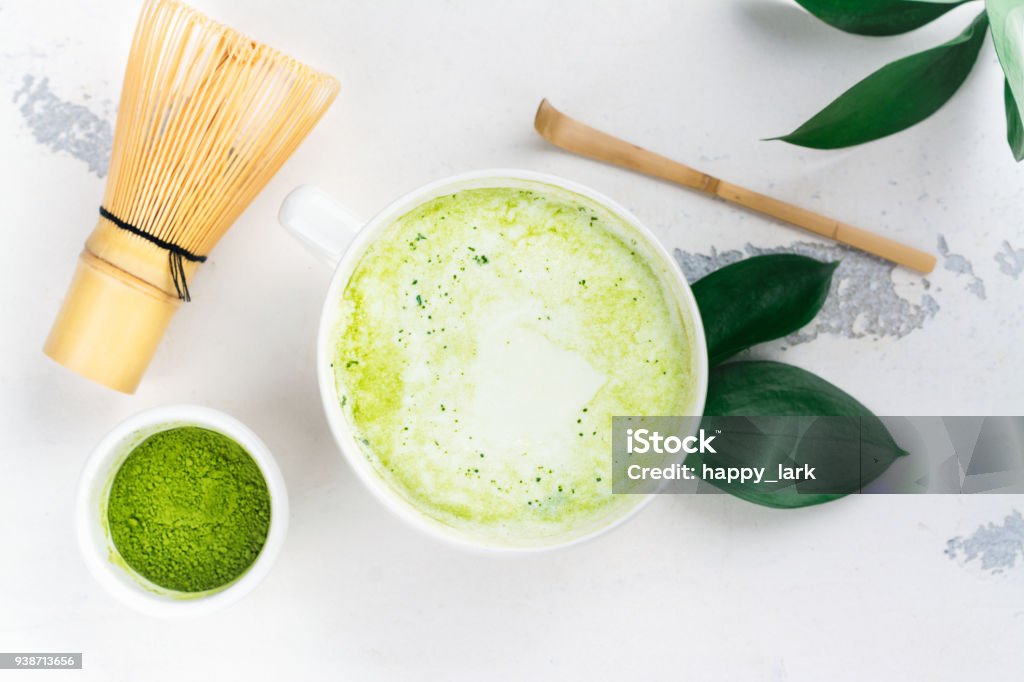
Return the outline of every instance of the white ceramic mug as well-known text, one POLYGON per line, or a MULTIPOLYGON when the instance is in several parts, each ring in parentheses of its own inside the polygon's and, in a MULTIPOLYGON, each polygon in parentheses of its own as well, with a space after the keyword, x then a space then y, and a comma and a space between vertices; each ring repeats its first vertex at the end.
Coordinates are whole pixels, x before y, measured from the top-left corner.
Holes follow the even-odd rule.
POLYGON ((687 415, 702 415, 707 386, 708 366, 705 338, 698 308, 688 284, 670 255, 653 234, 625 208, 600 193, 564 179, 530 171, 498 169, 468 173, 439 180, 408 193, 382 210, 368 222, 359 219, 315 186, 300 186, 283 201, 279 216, 281 224, 315 256, 335 270, 318 325, 317 368, 321 396, 329 425, 339 446, 357 475, 385 506, 418 528, 458 544, 495 549, 546 549, 565 546, 592 537, 618 525, 636 513, 650 498, 645 496, 618 516, 601 520, 600 526, 549 539, 539 545, 523 546, 496 545, 463 533, 429 516, 409 502, 375 471, 373 464, 363 453, 343 412, 331 365, 337 339, 339 300, 364 253, 381 232, 411 210, 439 196, 474 188, 550 185, 584 196, 609 210, 630 225, 647 244, 652 257, 663 261, 656 264, 674 280, 668 283, 683 317, 692 322, 697 383, 687 415))

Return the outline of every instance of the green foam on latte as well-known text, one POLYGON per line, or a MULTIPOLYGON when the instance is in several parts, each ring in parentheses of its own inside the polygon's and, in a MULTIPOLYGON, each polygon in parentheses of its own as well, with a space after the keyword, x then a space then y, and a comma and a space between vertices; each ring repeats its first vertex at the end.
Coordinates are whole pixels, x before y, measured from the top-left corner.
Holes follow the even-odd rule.
POLYGON ((523 187, 467 189, 423 203, 384 229, 359 260, 341 297, 333 366, 342 408, 363 450, 380 476, 419 511, 463 533, 498 544, 543 544, 545 539, 583 533, 640 501, 638 496, 611 495, 611 416, 683 414, 692 402, 696 378, 692 324, 679 311, 664 262, 629 224, 590 199, 555 187, 533 184, 523 187))

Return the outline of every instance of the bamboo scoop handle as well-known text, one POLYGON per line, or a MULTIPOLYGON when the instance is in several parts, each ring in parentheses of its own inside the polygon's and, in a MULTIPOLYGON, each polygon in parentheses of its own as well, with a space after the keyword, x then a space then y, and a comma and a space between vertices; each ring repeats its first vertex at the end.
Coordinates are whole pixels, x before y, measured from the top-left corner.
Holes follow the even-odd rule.
POLYGON ((538 133, 552 144, 578 154, 661 178, 767 215, 923 273, 931 273, 936 263, 935 256, 896 241, 725 181, 627 142, 581 123, 561 113, 544 98, 537 111, 534 123, 538 133))

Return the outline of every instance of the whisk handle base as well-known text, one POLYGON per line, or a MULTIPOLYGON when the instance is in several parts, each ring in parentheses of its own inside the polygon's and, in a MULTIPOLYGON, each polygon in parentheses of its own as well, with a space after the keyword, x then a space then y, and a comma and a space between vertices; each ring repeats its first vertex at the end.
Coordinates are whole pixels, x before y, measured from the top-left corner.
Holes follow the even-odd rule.
POLYGON ((86 251, 81 256, 67 293, 43 349, 49 357, 86 378, 124 393, 134 393, 179 303, 178 299, 86 251))

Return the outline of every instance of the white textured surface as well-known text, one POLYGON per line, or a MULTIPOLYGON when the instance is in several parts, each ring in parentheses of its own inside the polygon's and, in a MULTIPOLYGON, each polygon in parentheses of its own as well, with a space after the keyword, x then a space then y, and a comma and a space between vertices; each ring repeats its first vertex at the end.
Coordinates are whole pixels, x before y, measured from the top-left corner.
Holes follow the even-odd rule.
MULTIPOLYGON (((812 241, 801 234, 661 183, 559 153, 538 140, 529 124, 542 95, 572 115, 711 172, 934 250, 942 234, 956 257, 943 258, 927 289, 940 308, 901 338, 828 334, 783 351, 781 342, 756 351, 810 368, 850 391, 881 414, 1023 414, 1022 273, 1014 279, 1005 254, 1024 247, 1020 210, 1024 177, 1004 143, 1001 74, 988 44, 965 88, 935 117, 904 134, 854 150, 820 153, 757 139, 788 131, 857 79, 891 58, 941 42, 961 30, 976 4, 909 36, 879 40, 843 35, 778 0, 435 2, 287 2, 200 0, 201 9, 340 76, 342 97, 304 146, 244 215, 194 281, 195 302, 178 315, 138 394, 129 398, 100 389, 51 363, 39 351, 101 197, 103 180, 89 168, 89 152, 56 152, 38 140, 45 126, 23 115, 25 75, 45 84, 52 104, 82 105, 53 116, 112 119, 138 2, 72 3, 0 0, 0 199, 7 227, 0 262, 3 293, 0 489, 0 649, 85 652, 86 670, 66 678, 103 680, 209 678, 477 679, 572 678, 805 680, 1015 678, 1024 664, 1024 575, 1019 567, 996 575, 945 557, 946 540, 1005 517, 1020 501, 999 496, 857 498, 799 512, 776 512, 724 497, 660 499, 614 534, 566 552, 509 559, 467 554, 421 536, 390 516, 358 485, 332 444, 316 394, 313 338, 328 274, 276 226, 275 211, 288 189, 314 181, 366 216, 407 189, 448 174, 481 167, 516 166, 564 175, 616 197, 673 247, 692 253, 812 241), (277 454, 292 496, 292 526, 282 556, 266 582, 244 602, 216 615, 188 623, 152 621, 117 605, 88 577, 73 541, 73 490, 86 453, 115 422, 147 407, 184 400, 221 408, 251 425, 277 454)), ((923 285, 914 275, 895 273, 896 291, 920 297, 923 285)))

